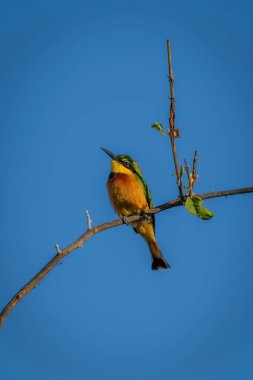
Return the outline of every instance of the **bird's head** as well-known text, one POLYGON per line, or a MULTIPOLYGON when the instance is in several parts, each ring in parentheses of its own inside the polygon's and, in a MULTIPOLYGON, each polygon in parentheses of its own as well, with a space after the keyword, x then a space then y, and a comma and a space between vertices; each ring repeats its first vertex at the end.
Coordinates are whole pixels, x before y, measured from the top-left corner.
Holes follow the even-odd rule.
POLYGON ((111 152, 105 148, 101 148, 102 150, 110 156, 112 160, 111 163, 111 171, 115 173, 123 173, 130 174, 130 172, 131 172, 138 175, 138 176, 142 176, 142 173, 139 166, 137 162, 129 156, 127 155, 115 155, 111 152))

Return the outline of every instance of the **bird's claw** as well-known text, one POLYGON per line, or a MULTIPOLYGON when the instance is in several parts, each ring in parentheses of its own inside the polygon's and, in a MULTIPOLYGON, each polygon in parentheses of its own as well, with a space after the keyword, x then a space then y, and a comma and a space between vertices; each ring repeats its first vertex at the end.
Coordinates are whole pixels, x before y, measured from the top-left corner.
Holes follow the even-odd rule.
POLYGON ((152 221, 151 220, 151 216, 143 211, 141 211, 140 215, 143 220, 143 221, 148 222, 152 221))
POLYGON ((127 216, 123 216, 122 219, 123 224, 129 225, 128 224, 128 217, 127 216))

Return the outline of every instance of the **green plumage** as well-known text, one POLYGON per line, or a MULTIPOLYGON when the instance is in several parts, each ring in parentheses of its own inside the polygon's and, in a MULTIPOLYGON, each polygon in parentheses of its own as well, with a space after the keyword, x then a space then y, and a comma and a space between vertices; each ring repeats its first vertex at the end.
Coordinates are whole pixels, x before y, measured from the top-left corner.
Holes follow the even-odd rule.
POLYGON ((120 161, 127 162, 128 162, 130 166, 134 169, 134 173, 136 177, 142 185, 144 190, 149 207, 152 208, 153 206, 153 204, 151 192, 147 184, 142 175, 141 169, 140 168, 137 162, 127 155, 118 155, 117 157, 120 161))

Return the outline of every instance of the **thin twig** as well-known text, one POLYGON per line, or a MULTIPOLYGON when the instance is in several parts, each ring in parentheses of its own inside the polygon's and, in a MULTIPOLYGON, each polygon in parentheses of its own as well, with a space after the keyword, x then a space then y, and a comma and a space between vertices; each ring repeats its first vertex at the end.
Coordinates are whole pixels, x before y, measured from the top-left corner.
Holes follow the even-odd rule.
POLYGON ((198 177, 196 173, 197 163, 197 149, 194 154, 193 164, 193 168, 191 173, 190 171, 190 167, 186 160, 187 159, 184 159, 186 172, 187 173, 188 181, 188 189, 187 196, 192 197, 194 185, 197 180, 198 177))
POLYGON ((184 200, 184 196, 182 186, 182 181, 180 175, 180 171, 179 167, 177 154, 175 142, 175 137, 179 137, 179 131, 175 129, 175 118, 176 114, 175 109, 174 83, 174 80, 172 68, 172 57, 171 52, 170 41, 168 38, 167 43, 167 47, 168 61, 169 71, 170 93, 170 101, 171 99, 170 108, 169 122, 170 126, 169 135, 170 137, 173 156, 175 168, 177 179, 177 183, 179 191, 179 196, 182 204, 184 200))
POLYGON ((198 154, 197 150, 195 150, 193 162, 193 166, 192 175, 195 182, 195 178, 197 175, 197 164, 198 154))
POLYGON ((56 248, 58 254, 61 254, 62 252, 60 249, 58 244, 55 244, 55 248, 56 248))
POLYGON ((91 230, 92 226, 92 221, 90 216, 89 213, 88 209, 86 209, 87 222, 88 230, 91 230))
POLYGON ((197 163, 198 155, 197 150, 195 150, 193 162, 192 177, 191 175, 192 180, 192 184, 191 189, 190 196, 192 196, 193 190, 195 184, 198 179, 197 170, 197 163))
MULTIPOLYGON (((123 224, 122 219, 118 219, 110 222, 105 223, 87 230, 86 232, 71 244, 62 250, 59 249, 60 252, 58 252, 25 286, 24 285, 8 303, 2 311, 0 315, 0 329, 8 315, 18 303, 38 285, 45 277, 58 263, 62 259, 75 250, 82 247, 85 242, 94 235, 105 230, 119 226, 123 224)), ((234 195, 238 194, 253 193, 253 187, 248 187, 248 188, 220 191, 205 194, 201 194, 197 195, 203 199, 234 195)), ((182 203, 180 199, 175 199, 177 200, 170 201, 156 207, 148 211, 147 214, 155 214, 174 207, 182 206, 182 203)), ((129 217, 128 218, 128 224, 138 220, 143 217, 139 215, 134 215, 129 217)))
POLYGON ((187 173, 188 181, 188 189, 187 196, 190 196, 191 198, 192 190, 192 176, 189 169, 189 165, 186 160, 187 159, 184 159, 186 172, 187 173))

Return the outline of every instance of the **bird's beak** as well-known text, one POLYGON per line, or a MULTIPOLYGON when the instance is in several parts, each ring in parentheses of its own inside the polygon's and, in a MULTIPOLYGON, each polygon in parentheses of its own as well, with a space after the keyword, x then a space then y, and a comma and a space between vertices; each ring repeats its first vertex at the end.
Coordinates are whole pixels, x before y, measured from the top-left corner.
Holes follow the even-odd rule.
MULTIPOLYGON (((110 151, 105 148, 101 147, 102 150, 108 155, 112 158, 112 160, 118 161, 117 162, 125 167, 124 163, 122 161, 121 162, 117 156, 116 156, 110 151)), ((136 173, 136 172, 132 167, 128 167, 129 171, 130 170, 138 175, 138 173, 136 173)))
POLYGON ((110 151, 102 147, 100 148, 114 160, 119 161, 117 157, 110 151))

